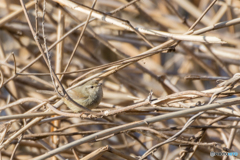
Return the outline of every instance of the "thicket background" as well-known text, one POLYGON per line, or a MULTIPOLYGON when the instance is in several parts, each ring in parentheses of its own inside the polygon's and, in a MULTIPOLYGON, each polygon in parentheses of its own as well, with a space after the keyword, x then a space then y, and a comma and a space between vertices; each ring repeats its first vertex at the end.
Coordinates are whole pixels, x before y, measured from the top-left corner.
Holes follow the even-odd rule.
POLYGON ((85 159, 98 159, 102 160, 115 159, 165 159, 231 159, 240 158, 240 143, 239 128, 240 104, 238 82, 240 78, 239 72, 240 58, 240 4, 239 0, 98 0, 77 0, 73 1, 63 0, 0 0, 0 107, 1 113, 0 122, 0 159, 85 159), (63 92, 71 86, 80 85, 93 78, 102 78, 104 96, 98 108, 80 113, 69 113, 68 109, 61 101, 61 95, 55 96, 44 94, 37 90, 46 90, 63 92), (236 156, 210 156, 210 152, 231 153, 236 156), (58 107, 60 112, 51 107, 58 107))

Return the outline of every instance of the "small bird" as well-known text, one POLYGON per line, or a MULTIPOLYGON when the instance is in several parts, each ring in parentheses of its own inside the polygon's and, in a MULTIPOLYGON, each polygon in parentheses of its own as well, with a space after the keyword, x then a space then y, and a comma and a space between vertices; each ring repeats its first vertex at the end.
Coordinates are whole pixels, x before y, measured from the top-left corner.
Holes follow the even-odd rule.
MULTIPOLYGON (((91 80, 86 83, 67 92, 68 94, 74 101, 87 108, 90 109, 96 108, 101 101, 101 100, 103 96, 102 85, 99 81, 95 80, 91 80)), ((65 98, 63 98, 63 101, 71 110, 75 112, 79 112, 83 109, 79 107, 65 98)))

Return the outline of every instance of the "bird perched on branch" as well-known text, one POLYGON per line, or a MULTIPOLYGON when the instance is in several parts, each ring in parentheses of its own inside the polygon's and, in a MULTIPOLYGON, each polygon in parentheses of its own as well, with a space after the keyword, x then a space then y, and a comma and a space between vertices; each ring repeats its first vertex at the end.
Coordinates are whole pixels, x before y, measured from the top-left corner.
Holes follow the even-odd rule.
MULTIPOLYGON (((82 85, 75 88, 67 92, 70 97, 76 102, 86 108, 91 109, 96 108, 101 101, 101 100, 103 96, 102 85, 103 84, 98 82, 100 81, 95 80, 91 80, 82 85)), ((82 108, 81 108, 72 102, 71 102, 65 98, 63 98, 64 103, 73 111, 75 112, 79 112, 82 111, 82 108)))

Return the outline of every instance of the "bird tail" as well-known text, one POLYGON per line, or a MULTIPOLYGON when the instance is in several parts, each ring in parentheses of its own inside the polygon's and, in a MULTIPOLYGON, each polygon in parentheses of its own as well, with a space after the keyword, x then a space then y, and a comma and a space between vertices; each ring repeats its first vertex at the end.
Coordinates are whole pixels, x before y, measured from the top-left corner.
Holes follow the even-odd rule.
POLYGON ((54 91, 44 90, 36 90, 36 92, 44 94, 54 95, 58 94, 54 91))

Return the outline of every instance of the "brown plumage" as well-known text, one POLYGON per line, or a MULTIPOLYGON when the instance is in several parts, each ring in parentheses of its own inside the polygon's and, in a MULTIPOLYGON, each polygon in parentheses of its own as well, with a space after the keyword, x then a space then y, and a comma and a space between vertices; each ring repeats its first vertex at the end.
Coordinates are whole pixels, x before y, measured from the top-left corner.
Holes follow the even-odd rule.
MULTIPOLYGON (((101 101, 102 97, 103 97, 102 84, 95 80, 91 80, 81 86, 75 88, 69 91, 68 92, 69 95, 74 101, 87 108, 90 109, 96 108, 101 101)), ((67 101, 64 97, 63 99, 64 103, 73 111, 75 112, 79 112, 83 110, 82 109, 73 103, 68 100, 67 101)))

